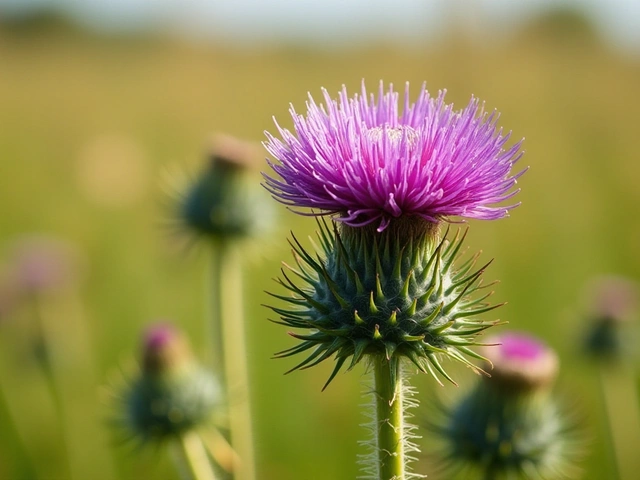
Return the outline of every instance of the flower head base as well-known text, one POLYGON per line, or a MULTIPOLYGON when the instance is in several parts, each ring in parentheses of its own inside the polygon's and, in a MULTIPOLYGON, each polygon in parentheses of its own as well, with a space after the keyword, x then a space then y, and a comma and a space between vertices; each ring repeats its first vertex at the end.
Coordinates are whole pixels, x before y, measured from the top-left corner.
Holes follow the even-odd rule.
POLYGON ((575 418, 558 404, 551 393, 550 387, 557 371, 557 358, 554 352, 534 337, 522 334, 508 333, 493 338, 500 346, 486 347, 483 353, 495 361, 491 377, 483 378, 456 404, 440 405, 442 417, 431 425, 445 443, 444 456, 451 469, 479 469, 485 478, 498 479, 571 478, 576 471, 576 463, 581 455, 583 446, 580 436, 581 431, 575 418), (535 371, 540 367, 541 373, 535 371))
POLYGON ((454 111, 452 105, 444 103, 444 91, 433 99, 423 86, 415 103, 409 104, 409 88, 407 83, 402 114, 398 110, 399 95, 390 87, 387 93, 381 81, 377 102, 372 94, 370 98, 363 84, 361 94, 350 99, 344 86, 336 102, 324 90, 325 105, 318 106, 310 96, 306 118, 291 108, 295 134, 277 125, 282 141, 267 133, 266 148, 279 163, 269 163, 281 179, 266 176, 266 187, 278 201, 295 208, 310 208, 323 214, 339 214, 339 220, 351 226, 377 223, 379 232, 384 230, 392 219, 404 216, 418 216, 432 222, 438 222, 452 216, 483 219, 503 218, 511 207, 496 206, 518 192, 512 188, 523 171, 511 176, 511 167, 521 157, 520 142, 505 150, 509 135, 503 135, 496 125, 498 114, 485 114, 482 105, 474 97, 463 111, 454 111))
MULTIPOLYGON (((477 255, 458 266, 455 262, 464 238, 434 240, 434 231, 421 229, 409 219, 397 219, 381 233, 369 232, 376 227, 354 228, 345 225, 332 231, 325 222, 320 222, 320 236, 324 257, 315 258, 304 250, 295 239, 293 244, 298 269, 290 269, 306 283, 301 287, 296 285, 283 269, 284 280, 279 282, 293 293, 293 297, 274 295, 288 303, 292 308, 271 308, 281 316, 281 323, 294 328, 312 330, 307 334, 290 333, 294 337, 301 340, 300 344, 277 355, 283 357, 309 351, 310 355, 292 370, 311 367, 335 355, 336 365, 327 385, 347 361, 349 370, 367 356, 384 358, 394 366, 404 357, 424 372, 453 381, 441 365, 441 358, 448 357, 462 362, 476 370, 480 370, 465 357, 484 359, 468 347, 477 344, 476 336, 497 322, 483 322, 473 317, 498 307, 483 302, 493 291, 477 298, 473 295, 484 287, 480 278, 486 266, 473 270, 477 255)), ((423 226, 435 227, 431 223, 423 222, 423 226)))

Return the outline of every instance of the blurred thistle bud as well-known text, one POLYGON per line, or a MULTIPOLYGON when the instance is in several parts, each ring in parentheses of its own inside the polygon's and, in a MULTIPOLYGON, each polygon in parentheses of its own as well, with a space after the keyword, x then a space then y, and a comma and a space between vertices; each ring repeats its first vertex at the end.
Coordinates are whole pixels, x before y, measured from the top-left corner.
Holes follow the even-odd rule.
POLYGON ((211 424, 222 403, 223 396, 220 385, 215 377, 198 363, 192 354, 186 337, 173 326, 165 324, 151 326, 144 337, 140 375, 128 385, 122 397, 125 409, 122 420, 132 437, 142 442, 167 440, 178 437, 188 431, 207 424, 211 424))
POLYGON ((185 224, 192 230, 199 234, 216 238, 239 238, 253 236, 266 228, 272 220, 272 212, 269 202, 263 201, 268 197, 259 186, 258 176, 254 174, 261 156, 258 146, 227 135, 218 134, 214 136, 205 167, 192 184, 187 187, 180 204, 180 213, 185 224))
POLYGON ((71 284, 77 278, 80 268, 80 257, 76 249, 70 243, 58 238, 42 235, 25 237, 15 241, 11 250, 9 262, 9 280, 13 283, 16 290, 22 294, 39 294, 58 289, 71 284))
POLYGON ((638 285, 630 279, 616 276, 604 276, 593 279, 587 286, 585 292, 588 318, 590 325, 585 341, 586 350, 595 357, 612 359, 621 357, 628 353, 634 343, 629 331, 633 320, 637 316, 638 306, 638 285))
POLYGON ((581 449, 576 422, 556 402, 550 390, 558 371, 558 360, 554 351, 535 338, 521 333, 504 333, 488 340, 489 345, 483 347, 482 353, 494 366, 490 377, 484 377, 458 402, 452 405, 441 405, 443 417, 432 425, 445 444, 445 458, 450 467, 480 470, 486 479, 514 478, 571 478, 577 470, 575 464, 581 449))

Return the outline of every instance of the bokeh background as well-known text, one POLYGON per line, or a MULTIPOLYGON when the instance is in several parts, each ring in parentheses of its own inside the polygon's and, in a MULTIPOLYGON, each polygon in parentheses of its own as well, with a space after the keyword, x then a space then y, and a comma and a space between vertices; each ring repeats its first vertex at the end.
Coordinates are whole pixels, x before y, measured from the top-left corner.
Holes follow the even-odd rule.
MULTIPOLYGON (((562 357, 558 393, 582 416, 590 444, 583 471, 586 479, 612 479, 612 454, 596 367, 579 353, 586 331, 584 286, 594 275, 615 273, 637 279, 640 275, 639 107, 640 103, 640 13, 633 2, 463 2, 319 2, 89 1, 1 0, 0 5, 0 257, 3 265, 0 283, 10 289, 15 277, 10 268, 24 242, 63 242, 74 266, 37 306, 0 295, 0 479, 54 478, 97 479, 177 479, 165 450, 138 450, 119 444, 109 426, 108 388, 135 359, 143 327, 160 318, 175 321, 192 337, 195 350, 204 356, 205 274, 207 259, 203 248, 181 249, 167 226, 172 214, 162 180, 174 167, 196 173, 205 159, 205 147, 212 132, 225 132, 260 143, 264 129, 274 131, 272 115, 287 127, 289 102, 303 112, 307 91, 318 97, 322 86, 334 93, 344 84, 354 92, 364 78, 372 89, 380 79, 401 86, 409 80, 415 94, 424 80, 431 91, 447 88, 449 100, 462 108, 473 93, 501 113, 500 123, 518 139, 526 136, 524 164, 532 168, 521 180, 520 205, 507 220, 470 223, 468 246, 495 260, 486 276, 500 279, 495 300, 509 303, 495 313, 515 329, 526 329, 544 338, 562 357), (44 355, 58 355, 63 374, 61 399, 51 395, 42 367, 44 355), (42 334, 34 325, 35 308, 48 319, 55 346, 43 354, 42 334)), ((266 290, 275 290, 281 260, 291 260, 286 238, 290 229, 303 239, 315 230, 314 220, 297 216, 273 202, 279 213, 272 232, 247 265, 246 303, 251 395, 254 406, 259 479, 349 479, 357 477, 356 457, 363 432, 363 369, 339 376, 325 392, 319 392, 332 367, 331 362, 283 377, 295 360, 269 360, 272 354, 293 344, 283 328, 268 321, 266 290)), ((437 387, 431 378, 415 379, 425 399, 436 389, 447 398, 465 387, 437 387)), ((638 465, 637 438, 629 437, 622 457, 628 466, 638 465)), ((418 469, 446 479, 434 470, 429 440, 418 469)), ((476 381, 472 373, 453 367, 461 385, 476 381)), ((639 406, 621 397, 618 414, 639 406)), ((415 412, 418 419, 430 416, 427 406, 415 412)))

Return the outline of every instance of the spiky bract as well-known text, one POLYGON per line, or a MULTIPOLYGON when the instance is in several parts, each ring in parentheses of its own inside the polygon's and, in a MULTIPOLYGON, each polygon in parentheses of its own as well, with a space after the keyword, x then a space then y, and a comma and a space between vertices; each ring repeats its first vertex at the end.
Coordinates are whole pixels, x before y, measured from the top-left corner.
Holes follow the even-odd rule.
POLYGON ((391 372, 398 371, 394 367, 401 358, 407 358, 421 370, 438 378, 437 373, 453 382, 441 363, 443 357, 454 359, 476 369, 466 356, 483 359, 470 348, 477 343, 477 335, 495 323, 480 321, 474 316, 497 307, 483 302, 492 292, 476 298, 475 292, 483 288, 480 277, 486 266, 473 271, 477 255, 458 266, 456 260, 464 239, 459 233, 451 240, 445 237, 438 239, 437 226, 414 217, 394 220, 384 232, 377 232, 374 227, 353 228, 345 225, 331 229, 324 221, 319 222, 322 253, 315 256, 307 253, 294 237, 292 244, 298 269, 289 267, 290 271, 301 278, 305 285, 297 286, 285 269, 280 283, 293 293, 291 297, 275 295, 288 303, 291 308, 270 307, 282 317, 280 323, 298 329, 310 329, 309 333, 290 333, 302 343, 276 355, 282 357, 310 351, 309 355, 293 369, 312 367, 335 354, 336 364, 327 385, 347 361, 349 370, 367 355, 382 356, 392 364, 391 372))

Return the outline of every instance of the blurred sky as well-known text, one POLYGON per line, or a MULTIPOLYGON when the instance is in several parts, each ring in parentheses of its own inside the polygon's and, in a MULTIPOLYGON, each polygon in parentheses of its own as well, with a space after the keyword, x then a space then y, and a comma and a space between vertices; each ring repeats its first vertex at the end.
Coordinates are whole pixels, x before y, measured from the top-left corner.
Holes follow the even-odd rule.
POLYGON ((331 45, 378 39, 406 42, 416 37, 436 37, 443 25, 457 22, 471 28, 506 30, 545 8, 567 5, 582 8, 597 24, 606 36, 616 44, 629 49, 640 50, 640 0, 0 0, 0 15, 23 13, 47 6, 52 6, 95 28, 109 30, 126 30, 163 27, 198 37, 211 38, 240 44, 261 41, 275 41, 290 40, 331 45))

